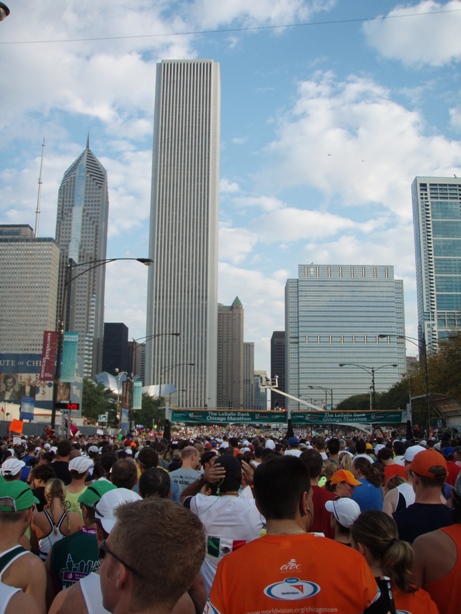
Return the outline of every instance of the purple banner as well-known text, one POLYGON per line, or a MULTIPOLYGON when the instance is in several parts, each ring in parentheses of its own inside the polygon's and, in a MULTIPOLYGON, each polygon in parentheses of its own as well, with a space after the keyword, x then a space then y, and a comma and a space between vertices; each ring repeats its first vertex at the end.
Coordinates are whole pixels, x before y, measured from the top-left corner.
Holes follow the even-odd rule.
POLYGON ((41 362, 40 375, 39 379, 43 381, 53 381, 55 376, 55 369, 57 349, 58 333, 54 331, 45 331, 44 334, 42 350, 42 357, 41 362))

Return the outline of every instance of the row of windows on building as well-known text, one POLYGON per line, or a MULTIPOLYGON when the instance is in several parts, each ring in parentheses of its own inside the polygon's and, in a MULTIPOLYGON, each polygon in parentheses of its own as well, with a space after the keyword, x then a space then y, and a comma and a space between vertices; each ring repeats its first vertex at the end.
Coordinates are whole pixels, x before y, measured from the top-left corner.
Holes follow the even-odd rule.
MULTIPOLYGON (((360 343, 367 344, 373 343, 374 344, 383 343, 390 344, 393 337, 389 336, 381 338, 377 335, 307 335, 302 338, 306 344, 319 344, 323 343, 332 344, 356 344, 360 343)), ((298 343, 299 341, 298 337, 290 337, 290 343, 298 343)))

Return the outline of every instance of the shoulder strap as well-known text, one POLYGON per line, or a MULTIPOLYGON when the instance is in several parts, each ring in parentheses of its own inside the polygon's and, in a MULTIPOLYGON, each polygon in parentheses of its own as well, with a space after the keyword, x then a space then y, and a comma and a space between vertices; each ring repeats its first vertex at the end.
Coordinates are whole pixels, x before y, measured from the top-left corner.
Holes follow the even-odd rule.
POLYGON ((0 579, 1 575, 6 569, 15 559, 23 554, 29 552, 23 547, 19 545, 12 548, 3 553, 0 557, 0 579))
POLYGON ((61 529, 60 528, 63 522, 66 517, 66 513, 64 512, 61 517, 56 526, 57 529, 61 529))

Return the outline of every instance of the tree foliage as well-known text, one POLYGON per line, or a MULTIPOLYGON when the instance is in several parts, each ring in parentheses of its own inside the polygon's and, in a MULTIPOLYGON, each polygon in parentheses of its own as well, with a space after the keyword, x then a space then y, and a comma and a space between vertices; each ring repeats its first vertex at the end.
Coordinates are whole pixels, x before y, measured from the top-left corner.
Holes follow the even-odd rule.
MULTIPOLYGON (((461 401, 461 333, 455 332, 445 340, 438 342, 438 351, 431 351, 428 347, 427 362, 428 390, 430 394, 440 394, 454 397, 461 401)), ((413 413, 413 422, 425 423, 425 415, 426 374, 424 355, 406 375, 386 392, 376 394, 376 409, 394 409, 406 407, 410 397, 423 397, 420 399, 414 399, 412 403, 413 413)), ((369 409, 369 395, 354 395, 344 400, 337 405, 337 410, 355 409, 360 410, 369 409)))
POLYGON ((91 423, 95 423, 98 419, 99 414, 109 413, 109 423, 111 423, 111 413, 112 415, 112 422, 116 413, 116 409, 114 400, 111 396, 111 391, 102 384, 97 384, 89 378, 84 378, 83 384, 82 407, 82 413, 91 423))

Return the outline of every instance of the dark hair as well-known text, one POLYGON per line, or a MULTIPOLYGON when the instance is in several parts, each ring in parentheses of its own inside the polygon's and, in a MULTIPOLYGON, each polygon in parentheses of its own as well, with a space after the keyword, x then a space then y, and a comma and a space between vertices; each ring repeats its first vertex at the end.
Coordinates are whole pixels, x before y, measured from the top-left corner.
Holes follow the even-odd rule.
POLYGON ((161 468, 153 467, 142 473, 139 480, 139 492, 143 499, 152 496, 157 496, 164 499, 168 498, 171 486, 171 480, 168 472, 161 468))
POLYGON ((353 459, 353 466, 363 474, 368 481, 376 487, 382 487, 382 479, 380 471, 375 467, 371 463, 368 459, 361 457, 353 459))
POLYGON ((217 457, 216 453, 211 450, 206 450, 202 455, 200 459, 201 464, 203 468, 207 462, 208 464, 212 458, 217 458, 217 457))
POLYGON ((359 439, 358 441, 357 439, 355 446, 357 454, 364 454, 366 451, 366 443, 363 439, 359 439))
POLYGON ((397 527, 393 518, 382 511, 372 510, 363 511, 351 527, 351 537, 356 544, 361 544, 368 548, 373 558, 380 561, 385 575, 390 577, 392 582, 401 591, 405 593, 414 593, 410 583, 410 573, 413 562, 413 550, 409 543, 399 540, 397 527))
POLYGON ((70 441, 68 440, 63 440, 58 443, 57 448, 57 454, 61 457, 66 457, 70 455, 72 449, 72 445, 70 441))
POLYGON ((56 474, 52 464, 42 464, 35 467, 31 469, 30 475, 31 479, 36 479, 46 483, 50 479, 56 478, 56 474))
POLYGON ((310 492, 310 483, 309 474, 306 466, 299 458, 292 456, 274 456, 258 466, 254 475, 254 495, 261 512, 267 520, 276 519, 294 519, 299 509, 300 500, 304 492, 310 492))
POLYGON ((304 464, 307 468, 309 473, 310 479, 314 479, 318 478, 322 474, 323 468, 323 460, 321 454, 317 450, 313 449, 309 449, 302 452, 299 458, 304 464))
POLYGON ((385 461, 389 460, 393 458, 393 454, 391 449, 384 447, 385 448, 381 448, 378 452, 377 457, 380 460, 385 461))
POLYGON ((330 453, 330 454, 334 455, 338 454, 340 447, 340 443, 338 438, 332 438, 328 441, 327 445, 327 449, 330 453))
POLYGON ((144 447, 139 451, 137 460, 141 465, 147 469, 154 468, 152 467, 157 467, 158 463, 158 454, 155 450, 150 447, 144 447))
POLYGON ((225 478, 217 485, 219 489, 220 493, 233 492, 240 490, 242 476, 241 471, 241 465, 238 459, 232 455, 223 455, 216 460, 214 467, 221 466, 225 468, 226 472, 225 478))
POLYGON ((113 464, 110 475, 110 479, 113 484, 119 488, 127 488, 129 491, 133 488, 137 481, 137 470, 135 464, 130 460, 118 460, 113 464))
POLYGON ((393 443, 393 448, 395 452, 396 455, 399 456, 403 455, 405 452, 405 445, 402 441, 398 440, 395 440, 393 443))

